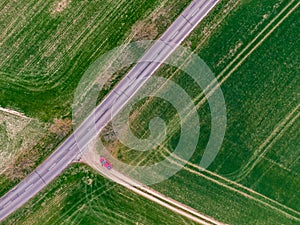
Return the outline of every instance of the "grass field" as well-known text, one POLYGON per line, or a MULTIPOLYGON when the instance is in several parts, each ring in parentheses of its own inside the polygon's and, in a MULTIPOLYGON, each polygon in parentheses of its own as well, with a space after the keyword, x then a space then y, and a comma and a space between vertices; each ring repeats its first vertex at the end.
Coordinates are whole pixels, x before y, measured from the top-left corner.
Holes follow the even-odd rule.
MULTIPOLYGON (((206 172, 199 173, 197 166, 207 142, 210 129, 209 108, 201 90, 196 88, 191 80, 183 78, 184 74, 176 69, 165 66, 159 70, 158 75, 170 78, 186 90, 194 100, 198 109, 202 132, 197 149, 189 165, 177 175, 169 180, 155 186, 156 189, 197 209, 222 221, 234 224, 247 224, 251 221, 256 224, 297 224, 300 220, 300 202, 298 189, 300 185, 299 170, 299 125, 300 105, 299 91, 300 84, 299 75, 299 3, 295 1, 254 1, 222 1, 215 10, 193 33, 184 44, 191 47, 210 67, 219 81, 226 101, 227 115, 227 129, 223 145, 215 161, 206 172), (168 190, 172 185, 172 191, 168 190)), ((180 136, 178 125, 179 121, 175 111, 163 101, 159 102, 154 98, 141 103, 144 110, 133 111, 131 126, 134 133, 140 137, 147 137, 149 133, 148 121, 156 115, 166 120, 169 133, 164 143, 158 148, 146 153, 136 152, 123 146, 119 143, 108 144, 108 148, 112 149, 113 153, 121 159, 131 164, 147 164, 155 162, 167 156, 174 148, 180 136)))
POLYGON ((6 220, 3 224, 96 224, 148 224, 154 224, 196 224, 180 216, 168 210, 161 206, 135 194, 121 186, 115 184, 105 179, 86 166, 78 165, 73 165, 63 174, 50 185, 43 192, 24 207, 6 220))
MULTIPOLYGON (((15 130, 20 126, 25 126, 21 133, 14 134, 16 138, 10 140, 7 127, 7 118, 1 114, 0 127, 1 142, 5 148, 1 148, 1 165, 4 169, 0 177, 0 197, 4 194, 35 168, 44 159, 49 155, 71 130, 69 119, 71 115, 71 106, 73 99, 73 93, 81 77, 90 64, 101 55, 118 45, 137 40, 154 39, 163 32, 188 3, 173 0, 163 1, 158 0, 140 1, 112 1, 108 2, 98 1, 49 1, 45 2, 33 0, 25 3, 18 2, 4 1, 0 4, 0 22, 1 26, 0 47, 0 85, 1 95, 0 106, 14 109, 25 114, 27 118, 25 122, 17 118, 10 119, 8 126, 12 125, 15 130), (4 157, 7 162, 4 166, 4 157), (12 157, 8 159, 7 154, 12 157), (26 144, 25 148, 21 147, 26 144)), ((111 221, 111 213, 104 221, 111 221)), ((156 219, 152 221, 165 220, 162 218, 156 219)), ((132 218, 136 215, 132 211, 132 218)), ((141 211, 140 215, 146 214, 141 211)))

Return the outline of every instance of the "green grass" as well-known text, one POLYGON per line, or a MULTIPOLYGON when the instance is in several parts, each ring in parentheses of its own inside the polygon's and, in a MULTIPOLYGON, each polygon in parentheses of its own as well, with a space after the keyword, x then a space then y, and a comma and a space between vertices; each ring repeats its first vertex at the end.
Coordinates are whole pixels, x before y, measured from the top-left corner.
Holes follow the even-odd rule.
MULTIPOLYGON (((59 1, 55 0, 44 2, 35 0, 25 2, 19 2, 3 1, 0 5, 0 97, 0 106, 14 109, 27 115, 32 122, 40 123, 45 122, 43 126, 50 126, 54 118, 71 118, 74 93, 78 82, 86 70, 98 57, 117 46, 135 40, 140 39, 132 34, 132 26, 139 21, 143 21, 145 26, 153 23, 157 31, 156 36, 160 35, 185 6, 189 2, 151 0, 145 1, 82 1, 76 0, 70 2, 62 12, 52 13, 59 1), (156 13, 151 13, 156 9, 156 13)), ((44 137, 31 139, 37 131, 31 129, 30 132, 19 134, 15 140, 8 140, 4 126, 0 121, 1 149, 11 155, 19 150, 18 155, 10 167, 18 167, 18 179, 11 178, 15 176, 1 174, 0 196, 20 179, 30 172, 44 159, 48 156, 65 137, 59 137, 43 129, 39 135, 44 137), (19 149, 21 142, 30 142, 26 149, 19 149), (29 161, 31 165, 26 168, 18 166, 29 161), (27 151, 24 158, 22 150, 27 151)), ((101 99, 121 77, 124 73, 117 75, 115 80, 99 94, 101 99)), ((140 31, 133 30, 138 35, 140 31)), ((18 118, 13 122, 18 124, 18 118)))
POLYGON ((86 166, 80 165, 74 165, 69 168, 43 191, 21 209, 4 221, 3 224, 90 224, 154 224, 195 224, 195 223, 172 212, 157 204, 135 194, 125 188, 110 181, 104 178, 86 166))
POLYGON ((299 145, 299 141, 300 141, 298 137, 297 132, 300 126, 299 121, 298 119, 283 135, 282 138, 275 143, 273 148, 267 153, 266 157, 281 164, 284 168, 285 167, 293 173, 299 175, 300 168, 299 161, 294 159, 296 159, 299 157, 299 152, 295 151, 299 145))
MULTIPOLYGON (((188 2, 150 0, 146 1, 113 1, 109 2, 97 1, 71 1, 62 12, 52 13, 59 1, 55 0, 44 2, 33 0, 24 3, 19 2, 3 1, 0 5, 0 66, 0 106, 8 107, 24 113, 32 120, 30 124, 46 122, 43 126, 50 126, 54 118, 71 118, 71 106, 73 99, 73 94, 78 82, 85 71, 98 57, 117 46, 140 38, 132 34, 132 25, 139 21, 143 21, 145 26, 153 23, 158 31, 156 35, 160 35, 185 6, 188 2), (156 9, 156 13, 151 13, 156 9)), ((31 137, 37 132, 33 129, 27 129, 26 133, 18 134, 16 140, 9 140, 1 114, 0 130, 2 151, 9 149, 9 154, 13 154, 16 148, 27 140, 31 145, 26 148, 26 158, 21 154, 16 161, 19 165, 28 159, 33 165, 22 171, 22 176, 27 174, 46 157, 50 154, 65 137, 60 137, 45 130, 39 132, 43 139, 31 137)), ((1 191, 1 195, 17 181, 10 183, 6 181, 12 178, 5 176, 1 191)), ((99 94, 101 99, 121 77, 117 75, 114 81, 99 94)), ((14 128, 22 124, 16 118, 14 128)))
MULTIPOLYGON (((297 37, 298 27, 299 9, 297 9, 275 30, 265 42, 252 53, 241 67, 236 70, 226 82, 221 86, 226 99, 226 105, 228 109, 228 126, 224 144, 219 156, 211 169, 234 180, 244 178, 237 174, 249 169, 244 165, 249 162, 255 165, 256 161, 252 160, 251 156, 256 155, 260 156, 268 152, 268 157, 278 152, 282 152, 286 155, 292 154, 287 164, 294 162, 299 156, 298 147, 294 148, 292 146, 299 146, 299 142, 291 135, 285 134, 290 128, 289 122, 294 119, 294 129, 299 130, 299 123, 296 123, 299 110, 298 106, 299 102, 299 87, 300 81, 296 71, 299 64, 297 57, 297 50, 299 47, 299 42, 297 37), (289 141, 283 146, 277 147, 276 142, 284 139, 289 141)), ((300 210, 299 200, 295 199, 294 204, 289 204, 290 200, 293 196, 293 192, 300 184, 299 176, 285 176, 286 172, 276 164, 272 166, 277 167, 270 176, 276 176, 284 178, 285 182, 290 184, 290 188, 283 188, 278 180, 273 182, 265 182, 264 187, 259 189, 260 192, 277 200, 282 202, 282 198, 277 196, 276 192, 285 196, 284 203, 296 210, 300 210)), ((269 167, 267 163, 264 167, 264 171, 267 171, 269 167)), ((294 168, 291 173, 298 171, 299 168, 294 168)), ((259 176, 253 176, 257 179, 261 180, 259 176)), ((281 164, 277 157, 275 161, 281 164)), ((252 187, 249 183, 246 185, 252 187)))

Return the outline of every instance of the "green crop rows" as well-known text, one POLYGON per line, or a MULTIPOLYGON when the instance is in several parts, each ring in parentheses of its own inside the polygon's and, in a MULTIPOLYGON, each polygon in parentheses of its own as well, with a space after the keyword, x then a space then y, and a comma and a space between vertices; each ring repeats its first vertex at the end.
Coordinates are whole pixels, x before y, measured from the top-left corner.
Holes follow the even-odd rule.
POLYGON ((173 224, 195 224, 195 223, 168 210, 161 206, 133 193, 125 188, 105 179, 91 169, 86 166, 80 165, 73 165, 61 176, 52 183, 43 192, 6 220, 3 224, 84 224, 109 224, 113 225, 118 224, 173 224))
MULTIPOLYGON (((180 173, 169 180, 155 185, 156 189, 181 201, 224 222, 235 224, 261 224, 297 224, 300 220, 300 200, 297 191, 300 185, 299 172, 299 128, 300 103, 299 94, 300 88, 298 51, 299 47, 299 3, 295 1, 241 1, 236 6, 235 1, 223 1, 216 9, 193 33, 184 44, 191 47, 210 67, 219 81, 225 98, 227 111, 227 129, 223 144, 217 157, 207 172, 200 173, 197 167, 208 140, 210 129, 210 112, 206 100, 201 97, 202 92, 185 74, 171 67, 165 66, 156 74, 172 79, 189 93, 198 109, 201 126, 201 134, 196 151, 189 164, 180 173), (168 190, 172 185, 172 191, 168 190)), ((146 164, 155 162, 167 156, 173 150, 180 136, 179 119, 175 112, 164 102, 159 103, 154 98, 145 104, 138 114, 134 111, 131 126, 136 135, 147 137, 149 130, 149 121, 155 116, 165 117, 169 133, 164 143, 157 148, 150 152, 136 153, 119 143, 118 148, 114 150, 119 158, 132 164, 146 164)))
MULTIPOLYGON (((227 111, 227 129, 223 144, 217 157, 207 171, 199 172, 198 165, 209 137, 210 129, 210 113, 208 104, 196 84, 183 73, 172 67, 164 66, 158 71, 157 75, 172 79, 192 97, 197 108, 201 126, 201 133, 196 151, 188 164, 178 174, 163 182, 153 186, 156 190, 223 222, 231 224, 298 224, 300 220, 299 177, 299 116, 300 112, 299 103, 300 82, 299 73, 299 19, 300 13, 297 1, 278 0, 274 1, 264 0, 223 0, 184 43, 202 58, 212 70, 221 86, 225 98, 227 111)), ((122 32, 117 29, 119 21, 110 21, 111 30, 104 30, 107 25, 99 26, 101 20, 95 20, 95 32, 82 34, 86 41, 73 39, 74 33, 62 37, 61 41, 74 41, 75 49, 67 51, 63 43, 52 51, 59 53, 51 65, 47 65, 51 60, 44 60, 43 49, 56 41, 55 36, 45 42, 45 46, 37 49, 32 47, 41 58, 31 59, 27 57, 28 52, 3 51, 1 58, 6 59, 1 64, 3 69, 0 84, 4 98, 2 104, 22 109, 25 113, 47 120, 59 115, 69 115, 73 91, 82 74, 91 62, 104 52, 125 41, 131 26, 142 14, 142 8, 132 3, 119 8, 111 7, 113 18, 123 10, 137 10, 135 17, 124 25, 122 32), (40 71, 39 76, 35 77, 36 71, 40 71), (26 64, 31 70, 26 70, 26 64)), ((156 98, 149 98, 135 104, 139 112, 132 110, 131 127, 137 137, 147 137, 149 133, 149 120, 157 115, 165 120, 167 125, 167 139, 156 149, 150 152, 138 152, 127 148, 120 143, 106 144, 115 156, 128 163, 146 165, 160 160, 168 155, 175 147, 180 137, 180 128, 178 115, 169 103, 156 98)), ((76 219, 82 221, 91 215, 80 214, 80 209, 86 212, 86 197, 62 192, 70 198, 56 199, 52 192, 60 187, 56 183, 34 200, 43 199, 52 203, 45 211, 55 212, 54 216, 47 221, 51 225, 62 218, 71 223, 76 219), (68 211, 71 201, 77 206, 68 211), (57 200, 61 205, 55 206, 57 200)), ((36 19, 37 26, 51 26, 55 30, 59 28, 58 23, 69 24, 76 11, 76 4, 72 2, 69 14, 67 10, 59 16, 49 16, 46 9, 40 15, 46 14, 51 19, 48 25, 43 24, 36 19)), ((7 220, 8 225, 17 221, 31 223, 40 204, 33 201, 28 204, 36 204, 36 211, 30 213, 24 208, 7 220), (24 213, 30 215, 26 218, 22 217, 24 213)), ((93 8, 86 8, 81 4, 85 11, 80 12, 78 29, 90 18, 97 15, 98 11, 93 8)), ((91 203, 88 207, 100 213, 91 216, 93 220, 104 213, 99 207, 91 203)), ((64 176, 66 188, 71 183, 71 169, 64 176)), ((153 10, 156 2, 146 2, 143 9, 153 10)), ((27 46, 32 35, 28 35, 23 47, 27 46)), ((112 183, 94 177, 95 182, 112 183)), ((46 34, 41 33, 31 40, 37 40, 46 34)), ((160 217, 148 223, 151 224, 161 220, 160 217)), ((47 220, 43 217, 38 217, 42 223, 47 220)), ((107 224, 116 222, 106 218, 107 224)), ((9 43, 18 43, 17 38, 9 43)), ((134 221, 120 221, 125 224, 134 221)), ((82 191, 79 183, 77 191, 82 191)), ((120 199, 119 195, 110 199, 120 199)), ((185 224, 181 219, 177 224, 185 224)), ((119 2, 110 4, 123 5, 119 2)), ((121 190, 122 195, 127 191, 121 190)), ((72 32, 76 31, 76 25, 72 32)), ((109 198, 105 197, 104 202, 109 198)))
POLYGON ((170 22, 180 11, 186 3, 175 4, 158 0, 130 1, 67 1, 67 6, 59 13, 56 9, 59 1, 33 1, 21 2, 3 1, 0 6, 0 34, 0 85, 1 95, 0 106, 16 109, 31 117, 35 117, 45 121, 50 121, 54 118, 62 116, 70 116, 73 93, 81 77, 90 64, 107 51, 124 43, 130 42, 134 38, 131 32, 131 27, 139 20, 147 19, 154 9, 167 6, 169 15, 165 13, 156 19, 161 23, 156 24, 157 34, 161 33, 170 22))

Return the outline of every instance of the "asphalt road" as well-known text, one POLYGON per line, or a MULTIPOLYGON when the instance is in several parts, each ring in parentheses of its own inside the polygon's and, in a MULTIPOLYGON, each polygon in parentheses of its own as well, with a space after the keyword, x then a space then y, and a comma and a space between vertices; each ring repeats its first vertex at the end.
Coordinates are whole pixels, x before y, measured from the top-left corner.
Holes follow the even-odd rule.
POLYGON ((153 46, 149 49, 139 61, 95 109, 74 132, 58 147, 56 151, 52 154, 36 169, 15 187, 3 196, 0 200, 0 221, 1 221, 23 205, 51 182, 56 177, 74 161, 80 152, 91 140, 95 135, 92 128, 95 128, 98 134, 110 120, 114 116, 118 113, 129 100, 158 68, 162 63, 191 32, 216 4, 219 0, 194 0, 181 14, 172 24, 153 46))

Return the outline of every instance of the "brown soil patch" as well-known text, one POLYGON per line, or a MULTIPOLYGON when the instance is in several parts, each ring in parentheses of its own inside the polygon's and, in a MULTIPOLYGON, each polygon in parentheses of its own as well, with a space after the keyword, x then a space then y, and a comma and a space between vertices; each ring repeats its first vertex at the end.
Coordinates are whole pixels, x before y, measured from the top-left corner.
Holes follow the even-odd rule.
POLYGON ((12 180, 19 180, 23 179, 26 175, 28 171, 30 171, 35 167, 35 163, 36 161, 39 157, 39 153, 35 150, 29 149, 31 150, 27 149, 24 151, 22 151, 22 156, 20 157, 15 157, 8 168, 5 170, 4 175, 8 177, 12 180))
POLYGON ((156 25, 153 23, 146 23, 148 22, 143 20, 138 22, 132 26, 133 39, 134 41, 143 40, 150 40, 155 39, 158 34, 158 31, 156 25))
POLYGON ((53 133, 60 137, 63 137, 67 135, 70 131, 72 127, 72 122, 71 120, 67 118, 68 119, 59 119, 55 118, 53 122, 54 122, 49 129, 50 133, 53 133))
POLYGON ((60 13, 66 9, 71 2, 71 0, 60 0, 62 1, 58 2, 52 12, 52 14, 56 13, 60 13))
MULTIPOLYGON (((25 160, 24 162, 17 161, 17 159, 26 155, 30 153, 26 153, 35 146, 43 136, 45 131, 47 130, 48 125, 42 123, 35 119, 27 117, 26 116, 14 111, 9 111, 1 110, 0 113, 0 174, 5 174, 3 173, 12 174, 14 178, 13 172, 14 173, 13 169, 14 165, 18 166, 22 164, 27 168, 27 166, 31 166, 31 162, 25 160)), ((16 177, 20 177, 17 174, 16 177)))

